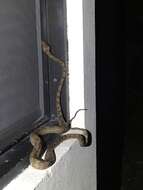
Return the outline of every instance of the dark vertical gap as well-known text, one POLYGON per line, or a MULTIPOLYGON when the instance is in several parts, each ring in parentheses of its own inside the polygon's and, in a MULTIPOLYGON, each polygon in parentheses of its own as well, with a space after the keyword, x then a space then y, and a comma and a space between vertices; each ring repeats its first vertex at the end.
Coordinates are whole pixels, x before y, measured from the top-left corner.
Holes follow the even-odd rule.
POLYGON ((142 6, 143 8, 143 1, 139 0, 134 1, 126 0, 126 4, 125 8, 126 14, 126 21, 125 19, 126 27, 126 49, 127 77, 127 123, 126 134, 124 144, 125 142, 125 147, 123 165, 123 173, 122 188, 125 190, 143 190, 143 155, 142 151, 143 147, 143 108, 143 69, 143 11, 142 6))
POLYGON ((106 189, 115 190, 119 190, 121 186, 121 166, 123 147, 123 140, 125 128, 126 101, 125 100, 125 84, 126 80, 125 75, 126 70, 125 59, 125 42, 124 38, 125 34, 124 27, 124 6, 122 1, 107 0, 96 0, 96 61, 97 97, 97 166, 98 190, 108 190, 106 189))

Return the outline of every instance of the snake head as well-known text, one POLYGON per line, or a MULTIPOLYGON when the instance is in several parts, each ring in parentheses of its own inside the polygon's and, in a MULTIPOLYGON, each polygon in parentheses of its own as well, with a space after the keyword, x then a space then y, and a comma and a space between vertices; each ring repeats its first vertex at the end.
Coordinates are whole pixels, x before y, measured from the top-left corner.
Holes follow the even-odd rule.
POLYGON ((42 47, 43 51, 49 53, 50 52, 50 48, 48 44, 46 42, 42 41, 41 45, 42 43, 42 47))

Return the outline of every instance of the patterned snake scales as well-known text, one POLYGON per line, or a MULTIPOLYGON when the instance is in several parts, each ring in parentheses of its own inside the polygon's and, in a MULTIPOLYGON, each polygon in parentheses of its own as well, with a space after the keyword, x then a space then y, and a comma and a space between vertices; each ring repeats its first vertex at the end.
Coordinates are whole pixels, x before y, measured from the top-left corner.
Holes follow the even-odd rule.
POLYGON ((68 73, 68 70, 66 64, 61 60, 55 56, 50 52, 50 48, 43 40, 42 45, 42 49, 45 54, 53 61, 56 63, 61 65, 62 69, 62 74, 57 91, 56 98, 56 113, 57 111, 58 124, 53 126, 52 127, 47 125, 43 126, 40 127, 33 132, 30 136, 30 140, 32 145, 33 145, 33 149, 30 155, 30 162, 31 166, 37 169, 42 170, 46 169, 51 166, 56 162, 55 148, 61 143, 66 140, 71 139, 78 139, 80 146, 87 146, 88 144, 89 138, 89 134, 88 130, 84 129, 76 128, 71 128, 71 121, 73 120, 77 113, 77 111, 75 115, 70 121, 66 122, 64 118, 61 106, 61 93, 64 82, 66 77, 68 73), (43 154, 43 142, 41 138, 41 136, 46 135, 48 134, 57 134, 61 137, 53 143, 52 143, 48 146, 45 154, 44 159, 42 158, 43 154), (77 130, 81 132, 83 133, 81 134, 77 134, 76 132, 77 130), (73 132, 70 135, 69 132, 73 132))

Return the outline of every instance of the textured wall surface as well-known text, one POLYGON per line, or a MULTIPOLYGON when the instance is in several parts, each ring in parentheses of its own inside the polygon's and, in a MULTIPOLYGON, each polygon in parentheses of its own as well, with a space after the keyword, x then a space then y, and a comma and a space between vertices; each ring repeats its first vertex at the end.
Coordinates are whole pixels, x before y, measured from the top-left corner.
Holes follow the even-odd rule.
POLYGON ((53 169, 51 175, 46 177, 39 185, 36 190, 74 190, 96 190, 96 150, 95 135, 96 137, 95 130, 96 126, 95 101, 95 31, 95 19, 94 21, 95 15, 94 0, 83 0, 84 16, 84 56, 85 78, 85 99, 86 107, 88 108, 88 112, 86 114, 86 126, 92 133, 93 139, 92 146, 85 148, 80 148, 77 142, 71 148, 56 165, 53 169))

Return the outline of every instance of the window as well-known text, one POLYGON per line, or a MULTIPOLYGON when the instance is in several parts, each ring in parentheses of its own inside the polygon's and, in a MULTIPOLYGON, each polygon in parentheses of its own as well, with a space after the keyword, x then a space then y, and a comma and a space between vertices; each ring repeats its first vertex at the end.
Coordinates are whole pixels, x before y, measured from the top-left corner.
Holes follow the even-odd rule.
MULTIPOLYGON (((44 123, 55 119, 55 108, 54 104, 55 100, 55 95, 57 87, 57 78, 59 75, 59 68, 56 64, 52 64, 41 52, 41 38, 49 43, 54 50, 56 55, 62 59, 67 61, 67 51, 66 22, 65 20, 66 16, 65 1, 59 1, 55 0, 51 1, 43 0, 44 1, 34 0, 8 0, 0 2, 0 49, 0 87, 1 91, 0 96, 0 103, 1 107, 0 112, 0 188, 9 180, 13 177, 13 172, 10 174, 11 169, 14 168, 19 161, 28 156, 32 148, 29 141, 29 134, 34 128, 44 123), (5 179, 5 175, 9 170, 9 174, 5 179)), ((25 158, 21 165, 17 166, 17 170, 14 174, 28 164, 25 158)), ((63 110, 65 117, 68 117, 66 101, 61 104, 63 104, 63 110)), ((64 100, 66 100, 66 94, 68 93, 65 85, 62 96, 64 100)))

